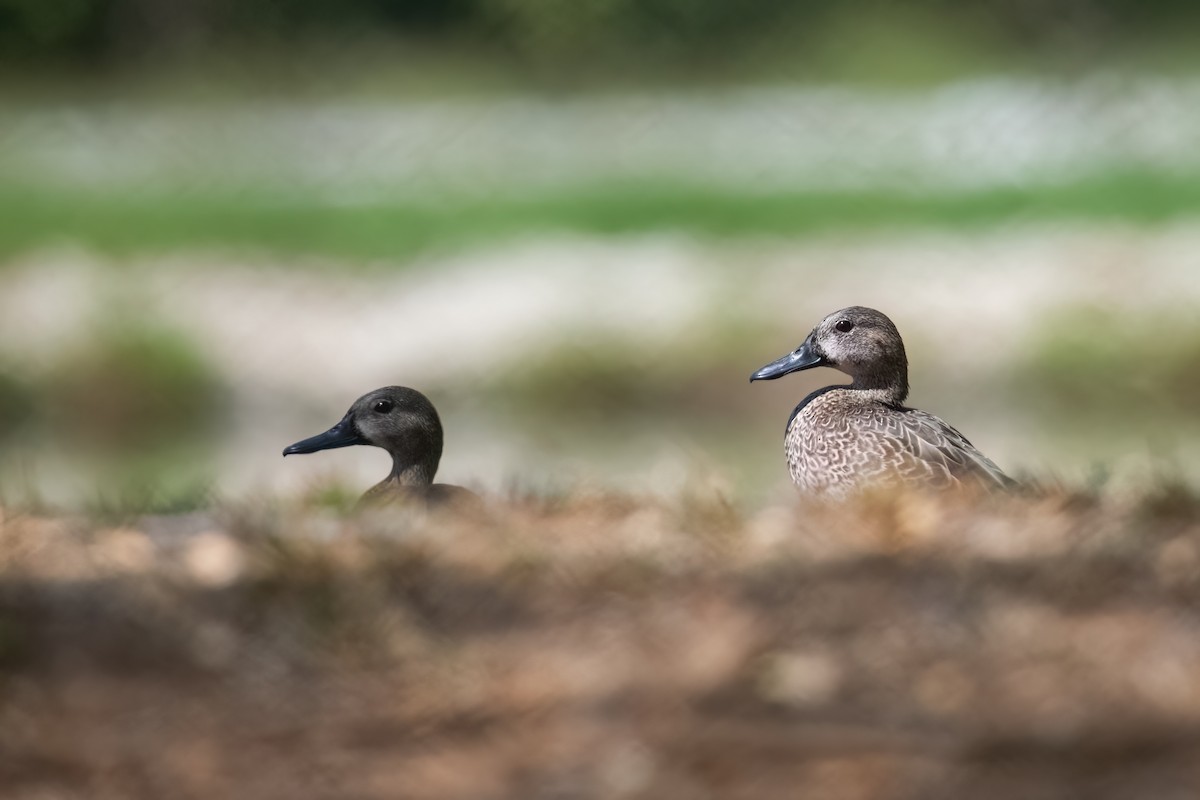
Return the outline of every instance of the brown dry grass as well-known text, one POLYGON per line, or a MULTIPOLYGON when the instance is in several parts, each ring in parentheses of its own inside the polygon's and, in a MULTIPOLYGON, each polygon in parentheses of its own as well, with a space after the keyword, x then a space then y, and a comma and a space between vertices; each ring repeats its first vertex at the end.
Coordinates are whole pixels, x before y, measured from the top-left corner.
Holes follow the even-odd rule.
POLYGON ((1200 501, 1184 489, 1166 488, 1139 497, 1054 491, 1007 498, 875 496, 836 506, 802 504, 747 513, 704 491, 673 501, 598 495, 559 501, 512 500, 470 517, 374 514, 347 519, 309 508, 242 508, 107 527, 89 519, 7 515, 0 526, 0 782, 4 798, 842 798, 1193 797, 1200 773, 1200 501))

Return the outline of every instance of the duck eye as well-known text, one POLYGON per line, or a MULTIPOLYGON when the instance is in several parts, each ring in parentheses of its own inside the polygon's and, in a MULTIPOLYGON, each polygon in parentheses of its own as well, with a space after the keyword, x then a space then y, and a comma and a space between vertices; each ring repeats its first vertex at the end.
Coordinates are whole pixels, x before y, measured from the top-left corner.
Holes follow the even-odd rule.
POLYGON ((380 399, 373 406, 373 410, 378 413, 389 413, 394 407, 393 401, 385 399, 380 399))
POLYGON ((835 329, 840 332, 845 333, 851 331, 854 327, 854 323, 849 320, 844 319, 839 321, 835 325, 835 329))

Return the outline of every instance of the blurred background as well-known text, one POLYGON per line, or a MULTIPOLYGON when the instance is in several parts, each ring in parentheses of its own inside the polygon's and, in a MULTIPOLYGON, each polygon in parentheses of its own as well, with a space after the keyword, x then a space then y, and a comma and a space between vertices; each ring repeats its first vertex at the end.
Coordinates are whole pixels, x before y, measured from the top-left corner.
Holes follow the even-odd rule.
POLYGON ((1193 3, 1114 0, 948 2, 659 0, 58 0, 0 0, 0 502, 91 509, 188 510, 220 497, 355 495, 387 471, 385 454, 363 447, 282 461, 282 447, 333 425, 357 396, 382 384, 408 384, 431 396, 448 431, 440 479, 492 491, 555 491, 583 483, 667 492, 700 479, 757 505, 789 493, 780 439, 790 408, 811 389, 842 379, 826 369, 751 387, 749 373, 796 346, 823 315, 847 304, 873 305, 891 315, 908 342, 915 404, 947 418, 1011 473, 1093 482, 1162 471, 1197 478, 1200 442, 1200 11, 1193 3))

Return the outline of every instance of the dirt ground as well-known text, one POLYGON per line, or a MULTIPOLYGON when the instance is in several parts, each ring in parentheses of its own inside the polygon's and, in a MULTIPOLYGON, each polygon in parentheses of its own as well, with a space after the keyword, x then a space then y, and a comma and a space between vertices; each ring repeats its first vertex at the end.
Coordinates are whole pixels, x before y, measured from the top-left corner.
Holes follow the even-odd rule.
POLYGON ((1191 798, 1200 794, 1200 503, 1185 489, 1166 487, 1139 497, 1054 491, 1012 498, 873 496, 842 506, 799 505, 748 512, 702 490, 671 501, 619 496, 513 500, 468 516, 378 513, 351 518, 303 507, 242 507, 120 523, 6 511, 0 530, 0 789, 5 800, 60 798, 871 798, 1191 798))

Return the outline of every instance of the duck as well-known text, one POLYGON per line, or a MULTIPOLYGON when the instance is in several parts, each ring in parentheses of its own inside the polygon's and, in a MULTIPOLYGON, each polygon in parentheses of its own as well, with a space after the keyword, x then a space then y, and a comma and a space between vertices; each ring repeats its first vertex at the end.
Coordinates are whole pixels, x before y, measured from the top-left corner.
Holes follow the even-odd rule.
POLYGON ((437 412, 430 400, 418 390, 402 386, 386 386, 367 393, 356 400, 341 421, 325 432, 284 447, 283 456, 303 454, 355 445, 368 445, 382 448, 390 454, 393 462, 391 471, 386 478, 368 490, 359 501, 358 508, 396 503, 433 507, 479 503, 478 495, 460 486, 433 483, 443 450, 443 429, 437 412))
POLYGON ((791 479, 799 489, 815 495, 842 496, 879 484, 934 489, 971 486, 1005 490, 1016 483, 956 429, 933 414, 903 405, 909 393, 908 364, 904 343, 896 326, 883 312, 863 306, 851 306, 829 314, 812 330, 798 348, 754 372, 749 381, 774 380, 795 372, 827 366, 847 374, 853 380, 847 385, 830 385, 812 392, 795 407, 785 428, 785 452, 791 479))

